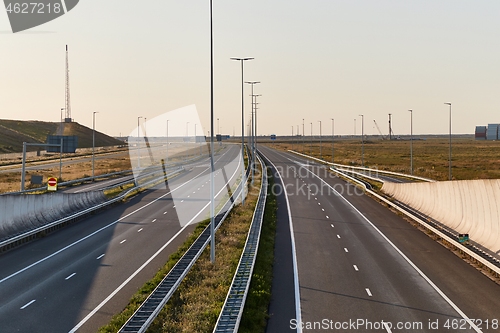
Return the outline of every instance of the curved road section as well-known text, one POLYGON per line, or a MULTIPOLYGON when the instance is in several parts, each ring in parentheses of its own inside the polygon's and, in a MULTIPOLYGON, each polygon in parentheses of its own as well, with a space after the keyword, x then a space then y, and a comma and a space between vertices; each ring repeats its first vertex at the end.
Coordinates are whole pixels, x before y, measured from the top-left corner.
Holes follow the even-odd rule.
POLYGON ((282 272, 275 269, 272 309, 267 331, 292 332, 498 332, 500 316, 500 287, 478 271, 380 204, 363 194, 361 190, 329 173, 324 167, 291 154, 261 147, 262 154, 273 163, 283 185, 273 188, 279 199, 286 195, 289 205, 290 216, 282 213, 289 208, 281 203, 278 208, 279 225, 290 223, 288 238, 289 244, 294 243, 294 251, 287 247, 276 247, 276 259, 287 258, 292 262, 278 263, 283 267, 293 267, 293 253, 296 257, 298 287, 289 283, 284 285, 279 281, 287 278, 290 270, 282 272), (289 307, 290 298, 275 296, 294 294, 300 298, 297 306, 300 310, 298 315, 292 310, 280 310, 289 307))
MULTIPOLYGON (((156 273, 184 240, 193 227, 192 223, 180 223, 177 211, 182 208, 185 220, 189 211, 193 222, 209 216, 210 183, 206 181, 210 171, 206 160, 191 164, 176 180, 175 185, 166 184, 137 196, 125 203, 111 208, 52 234, 45 238, 22 246, 0 256, 0 332, 96 332, 99 327, 108 322, 112 315, 120 311, 126 306, 131 295, 156 273)), ((241 159, 238 145, 229 145, 215 157, 216 169, 214 176, 217 200, 223 200, 226 192, 234 186, 239 177, 240 165, 232 163, 235 159, 241 159)))

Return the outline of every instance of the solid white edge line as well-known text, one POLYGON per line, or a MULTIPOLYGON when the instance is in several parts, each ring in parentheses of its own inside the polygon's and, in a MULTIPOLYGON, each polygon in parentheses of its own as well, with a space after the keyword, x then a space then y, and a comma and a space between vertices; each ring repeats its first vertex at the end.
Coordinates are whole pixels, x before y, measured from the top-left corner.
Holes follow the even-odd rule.
POLYGON ((393 243, 389 240, 387 236, 383 233, 365 216, 351 203, 342 195, 337 191, 329 184, 321 178, 307 168, 304 168, 315 177, 332 189, 333 191, 349 205, 365 220, 396 250, 418 273, 422 278, 427 281, 432 288, 470 325, 476 332, 480 333, 482 332, 468 317, 453 301, 430 280, 404 253, 393 243))
MULTIPOLYGON (((289 217, 289 224, 291 241, 292 253, 292 261, 294 273, 295 298, 296 310, 296 317, 297 323, 302 323, 301 313, 300 296, 300 289, 298 272, 298 268, 295 242, 293 224, 290 206, 288 196, 286 192, 287 191, 283 191, 286 200, 288 213, 289 217)), ((283 186, 284 186, 281 174, 274 164, 266 155, 261 152, 261 153, 271 164, 275 169, 279 176, 283 186)), ((298 325, 297 330, 298 333, 302 333, 302 329, 300 325, 298 325)))
MULTIPOLYGON (((151 257, 142 265, 130 276, 96 307, 84 318, 68 333, 74 333, 82 326, 96 313, 113 297, 124 287, 157 256, 180 234, 196 219, 198 215, 202 213, 210 204, 209 202, 193 217, 191 221, 190 221, 166 243, 151 257)), ((224 184, 219 192, 214 196, 217 197, 223 190, 227 189, 225 187, 234 177, 237 172, 239 172, 239 163, 235 171, 229 180, 224 184)))

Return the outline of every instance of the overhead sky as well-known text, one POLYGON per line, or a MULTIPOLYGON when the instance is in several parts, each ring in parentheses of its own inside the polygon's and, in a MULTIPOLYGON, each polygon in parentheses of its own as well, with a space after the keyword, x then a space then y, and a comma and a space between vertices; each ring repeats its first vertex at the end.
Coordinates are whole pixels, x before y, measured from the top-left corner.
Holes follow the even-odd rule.
MULTIPOLYGON (((355 118, 358 136, 361 131, 361 113, 364 117, 365 134, 377 134, 373 119, 386 135, 388 131, 388 113, 393 113, 393 129, 396 135, 410 133, 410 113, 406 110, 413 109, 414 134, 448 134, 449 109, 445 102, 452 102, 453 133, 474 133, 474 126, 500 122, 500 0, 404 0, 260 0, 246 1, 214 0, 214 51, 215 117, 220 119, 221 132, 232 135, 241 133, 241 65, 229 57, 255 57, 245 64, 245 80, 260 81, 253 92, 262 95, 258 100, 258 130, 260 134, 289 134, 305 121, 305 131, 308 136, 313 122, 313 133, 318 134, 321 120, 323 134, 331 134, 331 118, 335 118, 335 134, 353 134, 355 118)), ((137 125, 137 116, 152 118, 163 113, 194 104, 198 111, 206 133, 209 129, 210 97, 209 0, 172 1, 166 0, 133 1, 113 0, 81 0, 75 8, 59 18, 29 30, 13 34, 4 7, 0 8, 0 118, 32 120, 59 121, 61 109, 64 105, 65 45, 69 45, 72 118, 82 124, 92 127, 92 112, 96 111, 96 129, 111 135, 128 135, 137 125)), ((245 123, 250 118, 250 85, 245 85, 245 123)))

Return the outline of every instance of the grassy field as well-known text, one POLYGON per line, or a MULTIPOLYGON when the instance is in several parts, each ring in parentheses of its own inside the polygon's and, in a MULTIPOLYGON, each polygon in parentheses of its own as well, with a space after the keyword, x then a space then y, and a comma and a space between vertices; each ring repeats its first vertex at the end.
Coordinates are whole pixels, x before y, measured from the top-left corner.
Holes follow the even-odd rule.
MULTIPOLYGON (((495 179, 500 178, 500 141, 477 141, 467 138, 452 138, 452 174, 454 180, 477 179, 495 179)), ((402 140, 385 141, 380 139, 367 139, 364 144, 364 166, 395 172, 410 173, 410 141, 402 140)), ((430 178, 436 180, 448 180, 449 139, 445 138, 429 138, 425 140, 414 140, 413 145, 413 155, 414 175, 430 178)), ((335 163, 357 166, 362 166, 362 146, 360 140, 342 140, 334 140, 334 151, 335 163)), ((284 150, 290 149, 320 158, 320 141, 311 143, 306 140, 305 144, 288 141, 283 141, 267 145, 284 150)), ((321 142, 322 158, 331 163, 332 149, 331 140, 321 142)))

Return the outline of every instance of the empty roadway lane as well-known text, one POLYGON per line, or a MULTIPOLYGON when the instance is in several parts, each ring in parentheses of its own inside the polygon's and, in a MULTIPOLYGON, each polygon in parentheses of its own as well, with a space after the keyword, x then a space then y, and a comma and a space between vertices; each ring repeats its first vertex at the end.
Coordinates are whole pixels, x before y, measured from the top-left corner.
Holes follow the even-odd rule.
MULTIPOLYGON (((500 287, 482 274, 401 218, 367 196, 353 186, 334 176, 323 167, 291 154, 261 147, 260 151, 276 166, 282 178, 290 204, 292 237, 295 243, 299 288, 301 322, 296 318, 275 318, 270 320, 285 320, 293 331, 318 332, 497 332, 500 318, 500 287)), ((289 251, 289 249, 277 249, 277 251, 289 251)), ((279 305, 280 299, 273 298, 279 305)), ((276 188, 277 195, 281 190, 276 188)))

